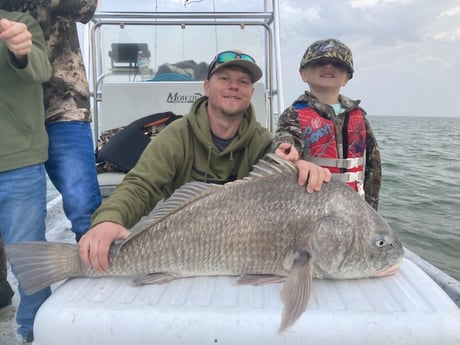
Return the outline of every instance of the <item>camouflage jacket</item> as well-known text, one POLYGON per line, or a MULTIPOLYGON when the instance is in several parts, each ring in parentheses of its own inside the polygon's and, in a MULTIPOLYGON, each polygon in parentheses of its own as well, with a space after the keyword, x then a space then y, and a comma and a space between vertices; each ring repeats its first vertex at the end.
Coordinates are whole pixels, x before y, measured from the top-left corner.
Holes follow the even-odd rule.
POLYGON ((78 38, 77 27, 77 22, 85 24, 92 18, 97 6, 97 0, 0 0, 0 8, 12 11, 26 12, 36 18, 42 28, 48 45, 49 57, 53 70, 51 79, 44 86, 44 99, 46 123, 58 121, 91 121, 89 93, 89 87, 78 38))
MULTIPOLYGON (((294 145, 300 153, 304 147, 304 142, 302 138, 302 132, 299 124, 297 111, 295 110, 294 105, 299 102, 306 103, 323 117, 334 122, 336 141, 339 145, 343 143, 342 130, 345 118, 350 111, 354 109, 359 108, 365 113, 363 109, 359 107, 360 101, 355 101, 339 94, 339 101, 344 109, 347 109, 342 113, 336 116, 333 108, 329 105, 321 103, 314 95, 306 90, 293 104, 283 111, 280 116, 272 147, 273 151, 282 143, 286 142, 294 145)), ((366 160, 364 184, 365 199, 374 209, 378 209, 379 194, 381 183, 381 161, 379 148, 375 137, 369 122, 365 117, 366 133, 366 160)))

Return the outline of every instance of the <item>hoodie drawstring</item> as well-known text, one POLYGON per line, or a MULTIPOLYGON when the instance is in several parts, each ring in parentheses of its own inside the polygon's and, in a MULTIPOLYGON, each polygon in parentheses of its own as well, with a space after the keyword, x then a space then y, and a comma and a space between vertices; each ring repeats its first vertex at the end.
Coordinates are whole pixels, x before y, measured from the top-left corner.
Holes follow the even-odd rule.
POLYGON ((208 150, 207 165, 206 172, 205 170, 204 182, 207 183, 207 178, 210 171, 210 164, 212 152, 212 145, 208 145, 208 150))

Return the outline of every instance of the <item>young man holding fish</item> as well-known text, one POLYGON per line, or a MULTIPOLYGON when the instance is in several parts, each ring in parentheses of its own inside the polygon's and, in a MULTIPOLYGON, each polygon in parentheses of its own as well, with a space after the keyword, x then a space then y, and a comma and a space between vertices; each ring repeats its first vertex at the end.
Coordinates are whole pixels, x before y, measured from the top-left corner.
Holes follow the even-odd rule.
MULTIPOLYGON (((137 164, 127 175, 124 180, 112 194, 93 214, 92 227, 79 241, 79 250, 81 258, 85 264, 99 272, 107 270, 109 266, 108 254, 110 246, 114 241, 127 238, 130 234, 129 229, 152 210, 160 200, 168 198, 174 190, 191 181, 222 184, 248 176, 252 166, 270 150, 272 141, 272 134, 257 122, 251 100, 254 90, 253 84, 262 77, 262 71, 251 56, 239 51, 225 51, 218 54, 209 66, 208 77, 204 82, 205 95, 194 102, 188 115, 165 128, 145 150, 137 164)), ((330 181, 330 171, 303 160, 295 161, 298 171, 298 185, 306 185, 307 192, 318 191, 324 182, 330 181)))

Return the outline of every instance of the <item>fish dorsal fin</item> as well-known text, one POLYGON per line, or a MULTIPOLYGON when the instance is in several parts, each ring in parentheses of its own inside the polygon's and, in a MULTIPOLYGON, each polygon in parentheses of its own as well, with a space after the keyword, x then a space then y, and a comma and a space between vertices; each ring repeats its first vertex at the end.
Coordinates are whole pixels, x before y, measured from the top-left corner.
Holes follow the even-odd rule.
POLYGON ((220 185, 206 183, 202 182, 194 181, 185 184, 179 188, 175 190, 171 196, 157 207, 151 214, 146 217, 151 223, 158 220, 163 218, 169 214, 180 209, 185 206, 217 190, 223 187, 220 185))
POLYGON ((120 245, 117 249, 118 250, 127 242, 144 231, 150 229, 152 225, 160 221, 170 214, 197 200, 217 191, 222 188, 228 188, 235 184, 246 183, 253 180, 279 174, 288 171, 293 172, 297 172, 297 168, 293 163, 283 159, 273 154, 267 154, 265 159, 261 159, 254 166, 248 177, 221 185, 205 183, 196 181, 187 183, 175 190, 173 194, 165 201, 157 206, 151 213, 143 218, 142 222, 138 223, 133 229, 133 233, 123 242, 120 245), (143 224, 148 224, 147 226, 143 224))
POLYGON ((291 162, 281 158, 274 154, 269 154, 265 155, 266 159, 262 159, 258 161, 256 165, 253 166, 253 170, 250 172, 249 176, 243 179, 243 181, 251 180, 257 178, 261 178, 282 173, 288 171, 293 172, 297 172, 297 167, 291 162))
POLYGON ((172 195, 166 200, 158 205, 151 213, 143 218, 141 222, 134 226, 132 234, 124 241, 119 246, 118 250, 127 242, 136 236, 152 227, 152 225, 160 221, 170 214, 179 210, 189 204, 223 187, 222 185, 212 184, 195 181, 185 184, 174 191, 172 195))
POLYGON ((247 182, 256 178, 261 178, 281 173, 284 171, 290 171, 297 172, 297 168, 294 164, 279 157, 273 154, 265 155, 272 161, 260 160, 254 166, 248 177, 221 185, 201 182, 196 181, 187 183, 174 191, 170 198, 157 207, 155 211, 145 218, 151 223, 163 218, 169 214, 187 205, 212 193, 216 192, 222 188, 228 188, 241 181, 247 182))

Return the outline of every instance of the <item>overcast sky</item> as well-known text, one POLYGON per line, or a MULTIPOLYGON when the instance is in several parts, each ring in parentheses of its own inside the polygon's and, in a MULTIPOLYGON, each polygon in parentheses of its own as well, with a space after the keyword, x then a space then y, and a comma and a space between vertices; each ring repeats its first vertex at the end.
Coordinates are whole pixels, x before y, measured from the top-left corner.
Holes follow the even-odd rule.
MULTIPOLYGON (((316 40, 331 37, 340 39, 350 47, 353 53, 355 69, 354 77, 342 91, 343 94, 362 101, 361 105, 371 115, 446 116, 460 117, 460 0, 280 0, 280 31, 281 35, 285 97, 286 106, 307 88, 301 81, 298 73, 299 61, 307 46, 316 40)), ((162 10, 173 10, 177 8, 184 8, 184 0, 100 0, 103 10, 119 10, 154 11, 156 7, 162 10)), ((192 8, 197 11, 212 9, 238 11, 245 10, 240 0, 191 0, 187 8, 192 8)), ((254 0, 245 0, 246 5, 253 6, 254 0)))

